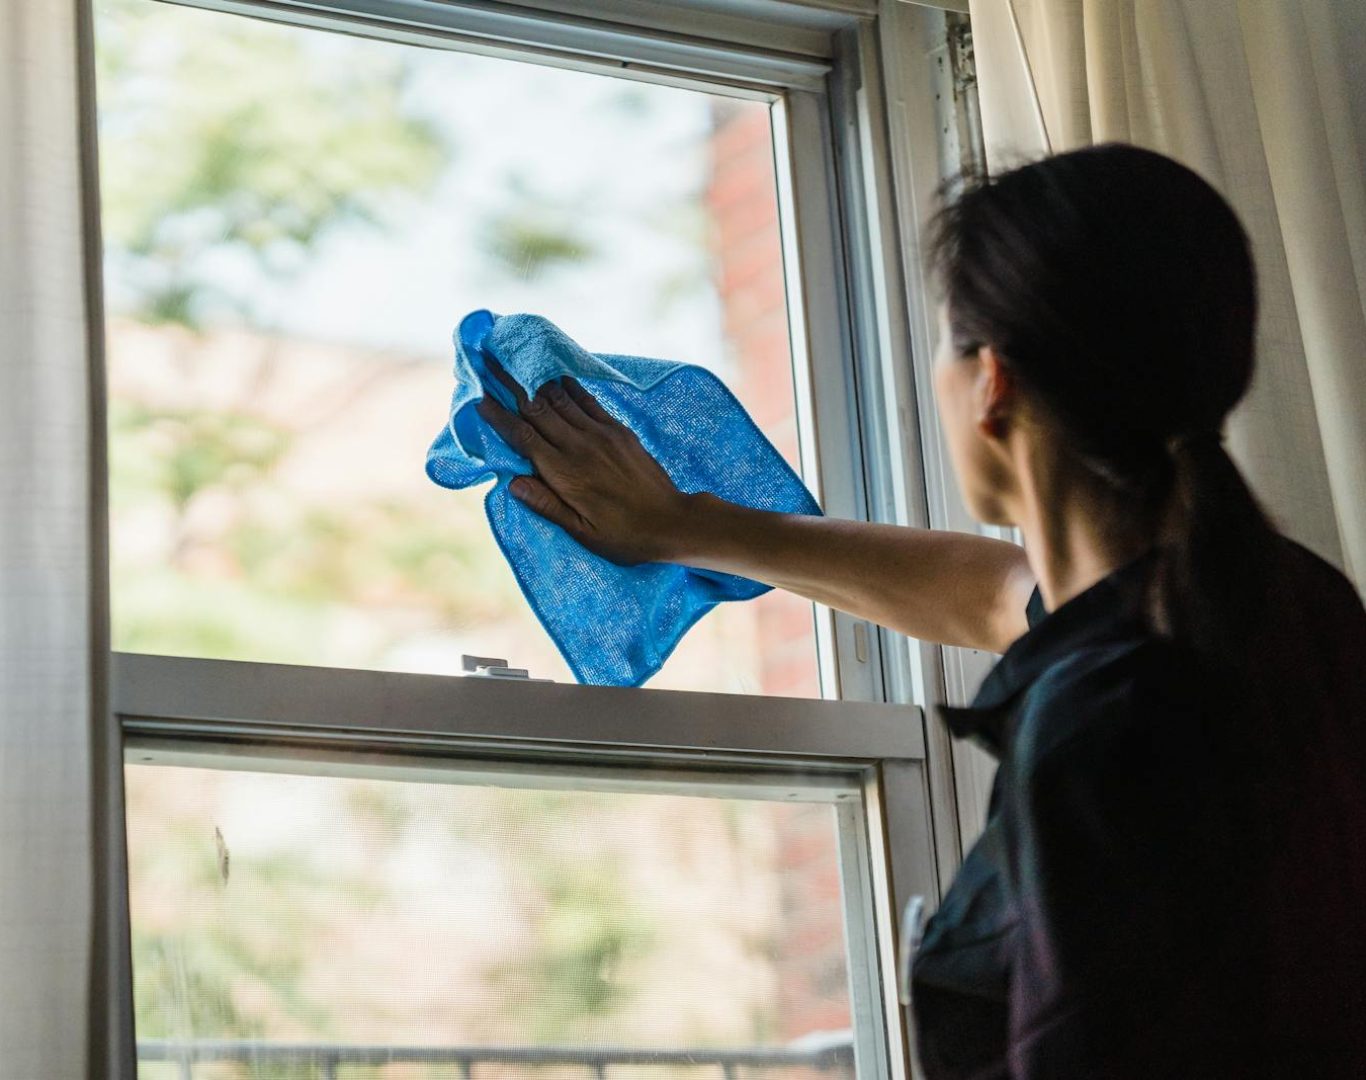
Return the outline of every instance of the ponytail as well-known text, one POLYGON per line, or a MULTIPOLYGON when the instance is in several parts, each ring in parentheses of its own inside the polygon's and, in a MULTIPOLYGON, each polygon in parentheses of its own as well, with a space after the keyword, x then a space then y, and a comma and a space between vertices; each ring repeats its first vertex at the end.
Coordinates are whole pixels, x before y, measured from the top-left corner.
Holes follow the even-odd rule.
POLYGON ((1153 573, 1149 583, 1148 610, 1154 629, 1209 656, 1238 667, 1237 657, 1247 657, 1249 640, 1267 620, 1270 589, 1282 578, 1276 567, 1284 556, 1284 544, 1225 448, 1220 434, 1213 429, 1173 438, 1169 443, 1172 466, 1170 489, 1159 527, 1153 573))

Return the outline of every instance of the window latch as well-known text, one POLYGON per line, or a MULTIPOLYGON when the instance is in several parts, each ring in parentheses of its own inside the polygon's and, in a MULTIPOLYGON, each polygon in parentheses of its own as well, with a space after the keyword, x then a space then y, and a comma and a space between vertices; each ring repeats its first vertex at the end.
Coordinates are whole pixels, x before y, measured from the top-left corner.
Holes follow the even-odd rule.
POLYGON ((503 658, 492 658, 462 654, 461 660, 462 668, 467 677, 520 680, 522 681, 549 682, 554 681, 547 679, 534 679, 530 677, 528 669, 510 667, 507 660, 503 658))

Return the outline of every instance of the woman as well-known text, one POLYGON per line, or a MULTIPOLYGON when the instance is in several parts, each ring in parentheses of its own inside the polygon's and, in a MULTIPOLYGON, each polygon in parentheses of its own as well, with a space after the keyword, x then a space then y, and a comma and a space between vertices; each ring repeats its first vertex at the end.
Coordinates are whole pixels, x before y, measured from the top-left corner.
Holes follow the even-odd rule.
POLYGON ((537 468, 513 493, 592 549, 618 562, 671 561, 750 576, 925 640, 1005 652, 970 709, 944 709, 954 734, 975 739, 1000 759, 987 824, 925 932, 912 969, 917 1045, 927 1077, 1366 1077, 1366 611, 1347 580, 1271 527, 1222 445, 1221 426, 1252 380, 1256 289, 1247 239, 1229 206, 1193 172, 1157 154, 1118 144, 1050 158, 972 188, 939 216, 936 262, 946 301, 935 391, 952 457, 968 506, 980 521, 1019 527, 1025 548, 972 536, 759 512, 676 490, 653 459, 576 384, 548 385, 513 416, 486 398, 482 413, 537 468))

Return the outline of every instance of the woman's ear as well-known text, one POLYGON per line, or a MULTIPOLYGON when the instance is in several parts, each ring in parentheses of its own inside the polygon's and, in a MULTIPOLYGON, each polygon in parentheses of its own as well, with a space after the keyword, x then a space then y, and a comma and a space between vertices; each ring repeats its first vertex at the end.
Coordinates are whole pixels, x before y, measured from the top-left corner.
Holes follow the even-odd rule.
POLYGON ((993 346, 985 345, 978 350, 977 378, 974 393, 975 424, 980 434, 985 438, 996 441, 1003 439, 1010 429, 1011 420, 1016 409, 1017 387, 1013 373, 993 346))

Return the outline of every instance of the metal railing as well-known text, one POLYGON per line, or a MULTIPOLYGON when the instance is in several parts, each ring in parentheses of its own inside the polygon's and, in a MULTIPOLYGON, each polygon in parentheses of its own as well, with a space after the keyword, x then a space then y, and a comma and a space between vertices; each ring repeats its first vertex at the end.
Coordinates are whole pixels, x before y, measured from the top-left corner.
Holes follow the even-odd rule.
POLYGON ((475 1067, 484 1064, 517 1064, 541 1067, 562 1066, 582 1068, 597 1080, 606 1080, 613 1066, 667 1066, 718 1070, 725 1080, 737 1080, 740 1069, 804 1068, 852 1079, 854 1075, 854 1051, 850 1032, 837 1032, 825 1038, 784 1047, 714 1049, 581 1048, 522 1046, 476 1046, 440 1047, 267 1042, 230 1040, 171 1041, 149 1040, 137 1042, 139 1062, 179 1064, 181 1080, 192 1080, 197 1063, 226 1062, 269 1067, 296 1066, 314 1067, 317 1080, 337 1080, 342 1066, 380 1066, 399 1063, 449 1064, 463 1080, 475 1080, 475 1067))

